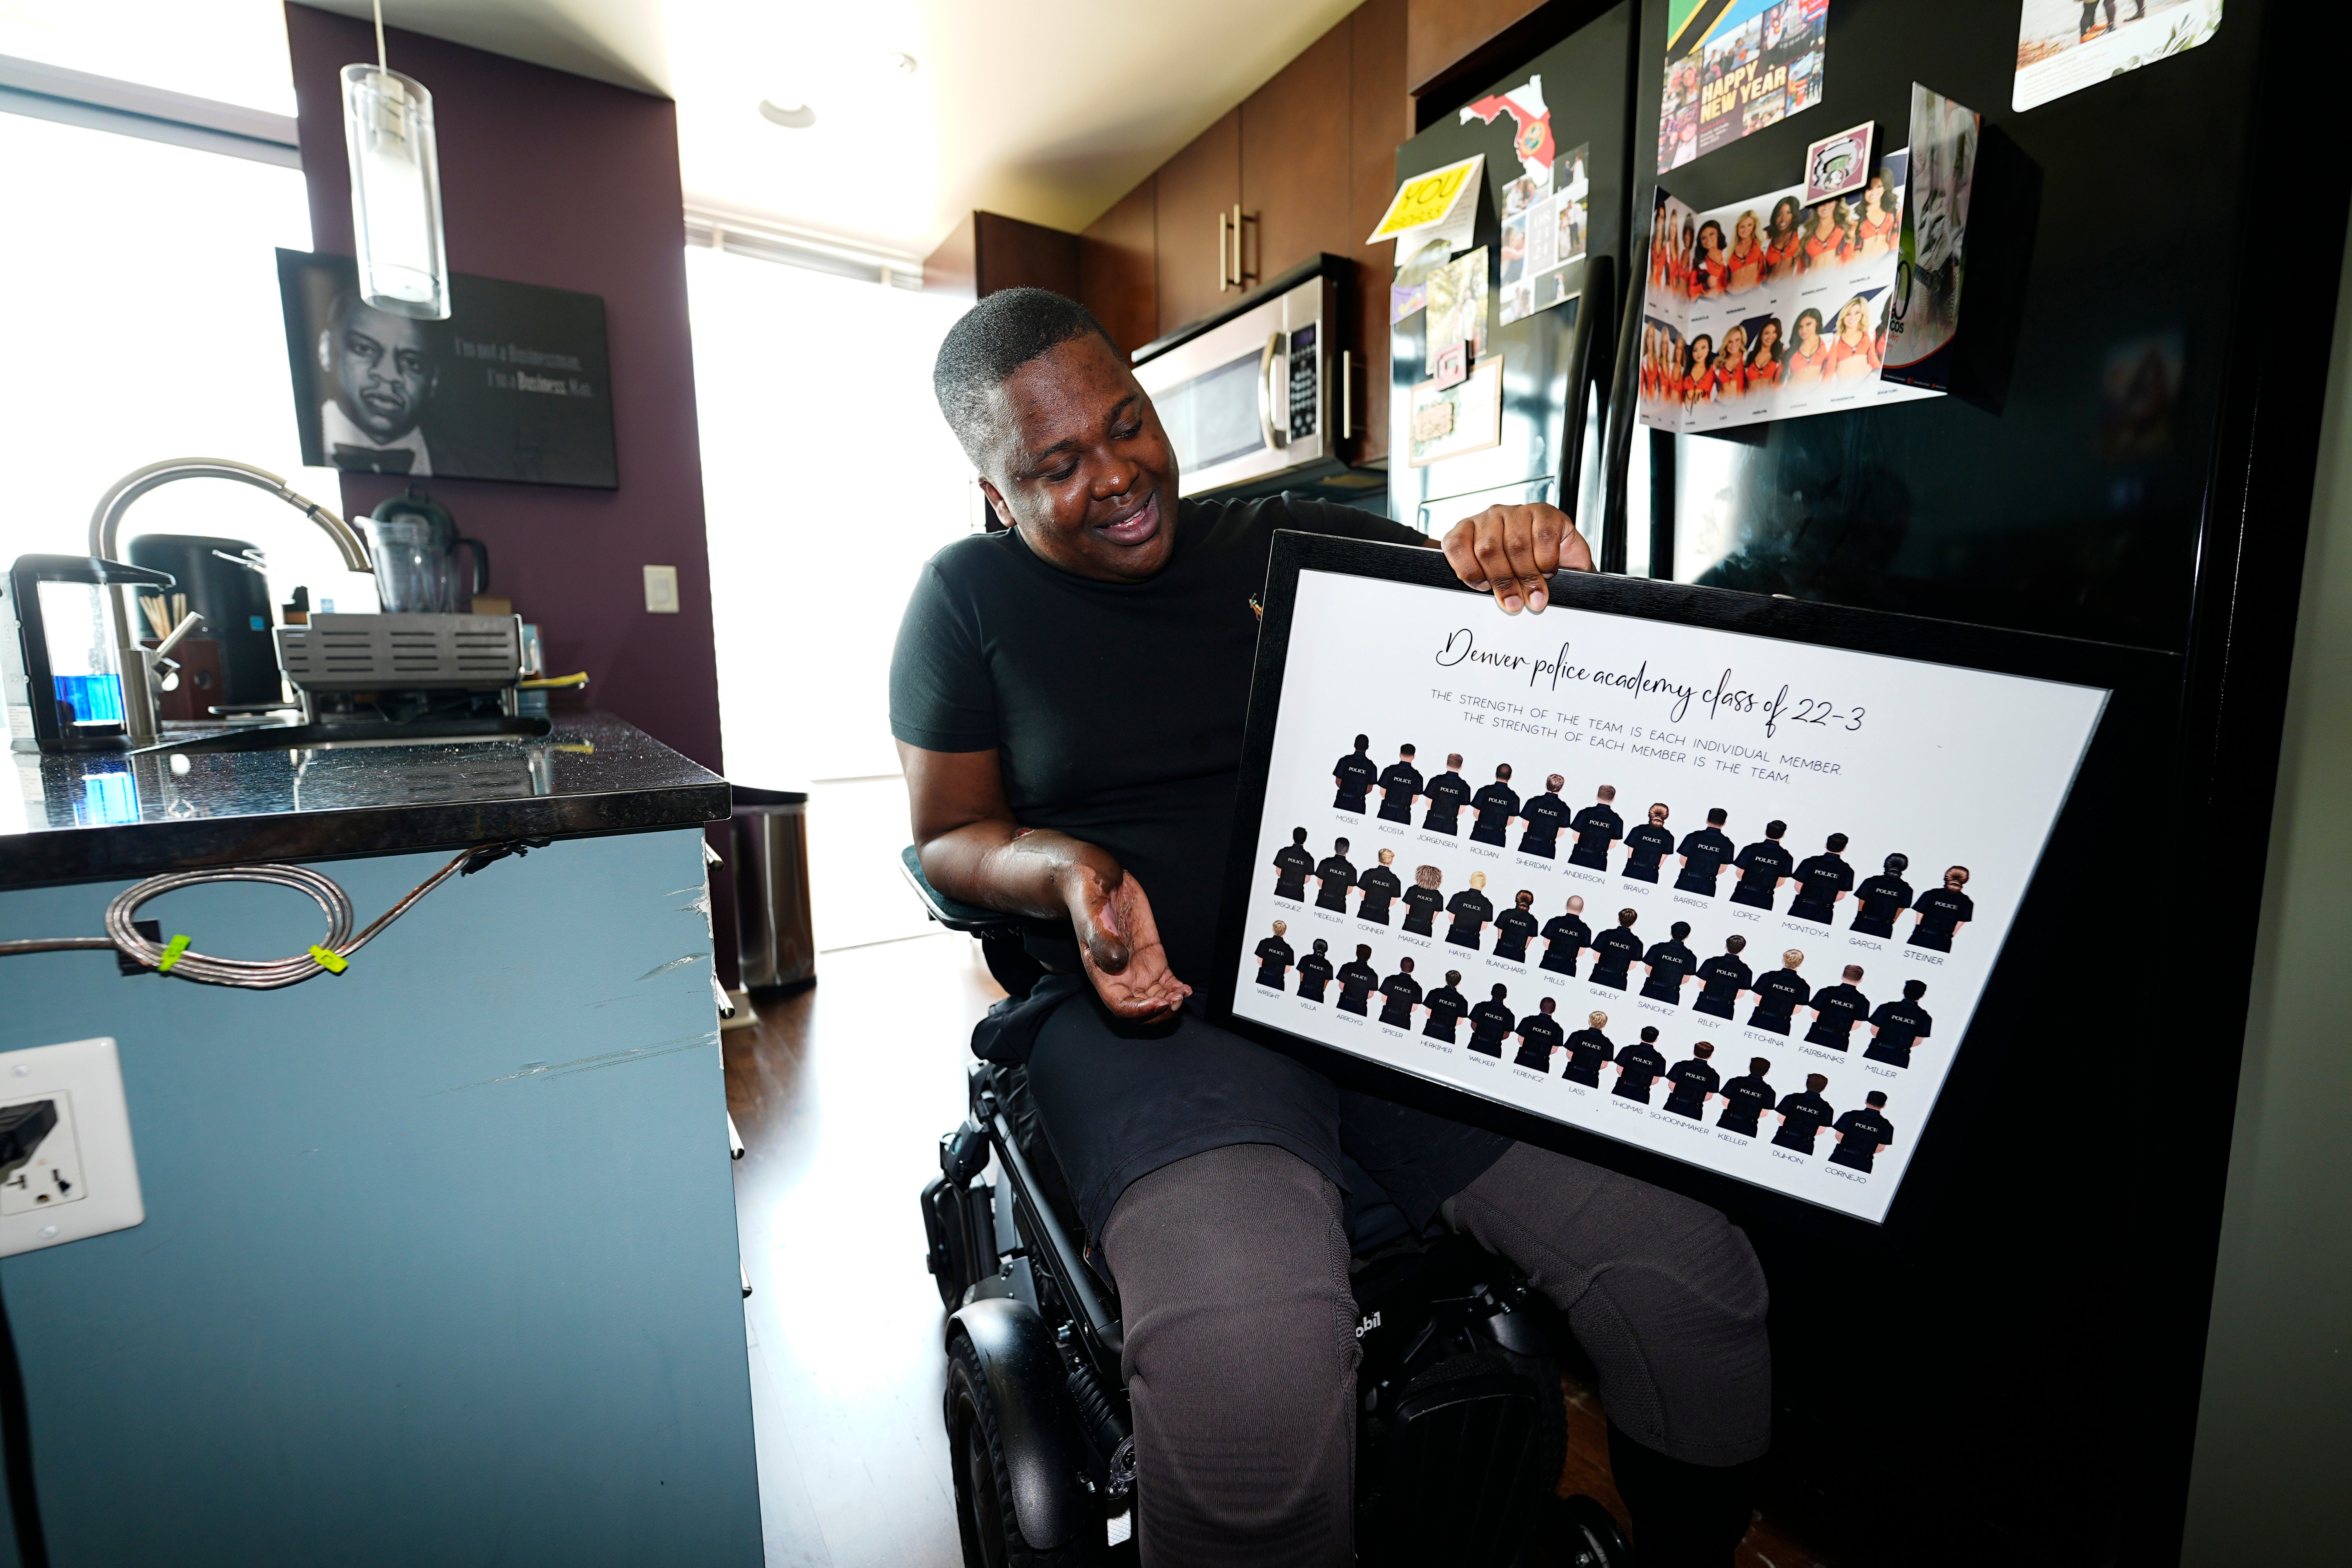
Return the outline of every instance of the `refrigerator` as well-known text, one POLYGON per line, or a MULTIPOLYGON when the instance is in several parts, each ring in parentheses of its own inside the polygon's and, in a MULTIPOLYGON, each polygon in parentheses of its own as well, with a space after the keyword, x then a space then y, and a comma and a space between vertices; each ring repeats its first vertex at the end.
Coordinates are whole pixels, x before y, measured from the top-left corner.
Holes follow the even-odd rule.
POLYGON ((1669 43, 1729 8, 1720 0, 1629 0, 1551 13, 1582 23, 1476 89, 1421 101, 1422 132, 1398 150, 1400 181, 1483 152, 1486 169, 1472 240, 1489 248, 1487 355, 1502 362, 1498 440, 1414 465, 1412 412, 1436 394, 1424 303, 1393 320, 1391 512, 1434 533, 1491 502, 1549 500, 1573 512, 1606 570, 1912 618, 1926 647, 1972 626, 2031 631, 2144 650, 2165 668, 2160 714, 2130 735, 2129 787, 2108 783, 2036 879, 2042 935, 2013 934, 1904 1194, 1901 1219, 1874 1233, 1738 1212, 1772 1285, 1777 1428, 1764 1504, 1834 1563, 2150 1563, 2179 1560, 2350 176, 2297 57, 2314 46, 2316 8, 2260 0, 2153 0, 2148 27, 2218 11, 2210 37, 2020 110, 2022 21, 2099 26, 2105 8, 2044 1, 1829 0, 1812 104, 1658 173, 1669 43), (1906 144, 1915 81, 1983 116, 1959 331, 1974 343, 1968 381, 1950 394, 1689 435, 1648 427, 1635 415, 1644 285, 1658 189, 1702 213, 1801 182, 1811 143, 1873 121, 1878 155, 1906 144), (1501 247, 1517 125, 1461 111, 1540 77, 1555 144, 1591 148, 1588 269, 1580 297, 1503 324, 1501 247))

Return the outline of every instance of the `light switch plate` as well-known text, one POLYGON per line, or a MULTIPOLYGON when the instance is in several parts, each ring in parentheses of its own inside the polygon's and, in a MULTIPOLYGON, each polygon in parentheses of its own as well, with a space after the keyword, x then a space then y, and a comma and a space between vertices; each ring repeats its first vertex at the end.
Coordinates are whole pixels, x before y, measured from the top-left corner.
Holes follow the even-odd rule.
POLYGON ((0 1110, 47 1099, 56 1106, 57 1122, 24 1163, 0 1179, 0 1257, 16 1255, 139 1225, 145 1219, 115 1039, 101 1037, 0 1053, 0 1110))
POLYGON ((643 569, 646 609, 648 613, 677 614, 680 610, 677 567, 669 565, 646 565, 643 569))

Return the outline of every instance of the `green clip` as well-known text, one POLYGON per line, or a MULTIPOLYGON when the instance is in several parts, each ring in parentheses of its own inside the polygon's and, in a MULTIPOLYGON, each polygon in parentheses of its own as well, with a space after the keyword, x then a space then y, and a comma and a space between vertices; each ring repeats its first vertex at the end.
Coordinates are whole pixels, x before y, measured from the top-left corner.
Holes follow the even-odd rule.
POLYGON ((155 966, 159 973, 168 973, 190 947, 191 939, 186 934, 176 934, 171 938, 155 966))
POLYGON ((314 944, 309 948, 309 954, 324 969, 331 973, 341 974, 348 966, 347 962, 341 955, 324 946, 314 944))

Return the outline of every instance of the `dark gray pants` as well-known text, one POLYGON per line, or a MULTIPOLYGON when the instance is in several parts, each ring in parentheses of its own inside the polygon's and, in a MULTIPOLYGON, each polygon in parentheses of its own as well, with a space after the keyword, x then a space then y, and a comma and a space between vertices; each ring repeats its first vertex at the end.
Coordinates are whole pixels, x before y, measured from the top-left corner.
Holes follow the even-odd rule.
MULTIPOLYGON (((1259 1142, 1219 1147, 1155 1169, 1125 1187, 1102 1230, 1103 1256, 1119 1288, 1139 1467, 1139 1545, 1145 1568, 1339 1568, 1352 1562, 1353 1402, 1358 1351, 1341 1193, 1297 1154, 1259 1142)), ((1744 1237, 1707 1206, 1565 1157, 1517 1143, 1443 1206, 1446 1222, 1517 1264, 1560 1310, 1601 1374, 1602 1404, 1621 1432, 1667 1459, 1710 1467, 1738 1466, 1764 1453, 1769 1426, 1765 1281, 1744 1237)))

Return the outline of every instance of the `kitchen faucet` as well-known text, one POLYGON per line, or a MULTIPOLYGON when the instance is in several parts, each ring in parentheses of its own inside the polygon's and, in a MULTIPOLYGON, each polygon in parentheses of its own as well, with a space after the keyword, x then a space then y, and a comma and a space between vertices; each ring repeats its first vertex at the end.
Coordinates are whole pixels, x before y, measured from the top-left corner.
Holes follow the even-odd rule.
MULTIPOLYGON (((149 491, 182 479, 210 478, 235 480, 267 491, 301 511, 332 539, 349 571, 372 574, 374 568, 364 542, 350 524, 331 510, 290 489, 281 479, 257 468, 231 460, 193 458, 154 463, 128 473, 107 489, 92 516, 89 542, 90 555, 113 561, 121 521, 131 503, 149 491)), ((142 647, 129 587, 116 586, 109 594, 112 628, 121 656, 124 734, 132 746, 143 745, 158 739, 155 659, 160 652, 142 647)))

